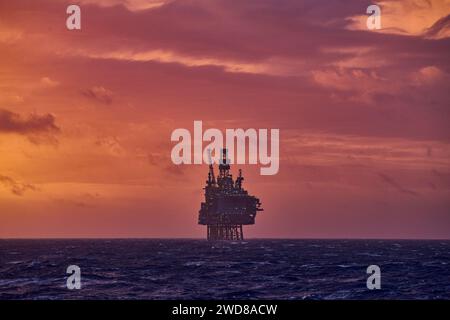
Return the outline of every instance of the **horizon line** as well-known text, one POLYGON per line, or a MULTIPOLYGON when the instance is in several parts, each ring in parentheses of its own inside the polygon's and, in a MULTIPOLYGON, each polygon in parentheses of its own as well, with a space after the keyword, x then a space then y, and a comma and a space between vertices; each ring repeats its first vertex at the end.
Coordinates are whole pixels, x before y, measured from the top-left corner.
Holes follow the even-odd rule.
MULTIPOLYGON (((0 237, 0 241, 3 240, 199 240, 212 241, 205 238, 185 237, 0 237)), ((362 238, 358 237, 352 238, 318 238, 314 237, 294 238, 281 238, 267 237, 268 238, 261 237, 252 237, 241 240, 222 240, 225 241, 231 241, 235 242, 237 241, 260 240, 380 240, 403 241, 407 240, 414 241, 450 241, 450 237, 448 238, 371 238, 362 238)))

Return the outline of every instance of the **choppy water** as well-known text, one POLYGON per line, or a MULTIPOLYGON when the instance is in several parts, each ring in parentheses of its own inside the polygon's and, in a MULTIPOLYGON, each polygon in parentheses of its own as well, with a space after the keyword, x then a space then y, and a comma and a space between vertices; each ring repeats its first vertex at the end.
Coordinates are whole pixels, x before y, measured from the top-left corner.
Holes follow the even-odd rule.
POLYGON ((0 299, 258 299, 450 299, 450 241, 321 240, 250 240, 242 242, 208 242, 204 240, 0 240, 0 299), (66 269, 68 265, 78 265, 81 269, 82 289, 69 291, 66 286, 66 269), (366 267, 373 264, 379 265, 381 269, 381 290, 368 290, 366 286, 366 267))

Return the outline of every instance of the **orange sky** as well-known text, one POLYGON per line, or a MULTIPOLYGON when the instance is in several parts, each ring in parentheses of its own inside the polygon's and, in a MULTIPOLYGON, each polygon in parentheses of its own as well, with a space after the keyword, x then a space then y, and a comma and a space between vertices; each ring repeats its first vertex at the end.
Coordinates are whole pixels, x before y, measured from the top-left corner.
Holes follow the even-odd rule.
POLYGON ((0 1, 0 237, 205 237, 205 229, 196 223, 207 169, 204 165, 176 166, 170 160, 170 133, 177 128, 192 128, 194 120, 202 120, 205 128, 280 128, 280 172, 274 176, 259 176, 259 166, 243 166, 246 188, 261 199, 265 211, 258 216, 256 225, 246 228, 246 235, 252 237, 277 237, 450 238, 450 134, 449 130, 450 82, 450 0, 375 1, 382 7, 382 30, 365 30, 365 4, 358 0, 317 2, 313 0, 200 1, 86 0, 75 1, 82 9, 82 31, 68 31, 65 25, 67 0, 0 1))

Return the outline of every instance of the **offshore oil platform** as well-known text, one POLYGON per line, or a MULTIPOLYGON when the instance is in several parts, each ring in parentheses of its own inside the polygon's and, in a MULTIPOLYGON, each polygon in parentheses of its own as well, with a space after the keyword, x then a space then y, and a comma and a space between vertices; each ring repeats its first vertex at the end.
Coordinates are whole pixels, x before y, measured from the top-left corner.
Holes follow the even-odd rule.
POLYGON ((198 224, 207 226, 207 240, 243 240, 243 225, 251 225, 255 223, 255 218, 258 211, 262 211, 260 200, 254 196, 249 195, 247 191, 242 188, 243 177, 241 168, 239 174, 235 181, 230 173, 230 167, 227 155, 227 149, 222 149, 221 159, 219 165, 219 174, 216 179, 214 172, 214 167, 210 159, 208 178, 205 189, 205 202, 201 202, 201 207, 199 211, 199 217, 198 224))

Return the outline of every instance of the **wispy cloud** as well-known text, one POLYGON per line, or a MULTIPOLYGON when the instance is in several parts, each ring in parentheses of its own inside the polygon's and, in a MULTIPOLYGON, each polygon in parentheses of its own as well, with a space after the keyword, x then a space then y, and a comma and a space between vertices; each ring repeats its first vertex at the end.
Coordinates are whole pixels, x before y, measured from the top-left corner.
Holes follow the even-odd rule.
POLYGON ((274 66, 270 61, 259 63, 252 63, 241 61, 236 61, 211 57, 192 56, 168 50, 157 49, 155 50, 151 50, 134 52, 126 50, 121 50, 117 51, 100 53, 76 51, 74 52, 80 55, 95 59, 108 59, 125 61, 140 62, 177 63, 189 67, 199 67, 210 66, 222 68, 225 72, 240 73, 263 74, 279 74, 274 66))
POLYGON ((41 77, 40 83, 42 86, 51 88, 59 86, 61 84, 58 81, 51 79, 48 77, 43 77, 42 79, 41 77))
POLYGON ((109 90, 102 86, 95 86, 93 87, 82 91, 82 94, 86 97, 94 100, 101 103, 106 104, 108 105, 112 103, 113 99, 113 91, 109 90))
POLYGON ((378 173, 379 177, 386 183, 398 191, 402 193, 408 194, 413 196, 417 196, 420 194, 419 193, 413 190, 406 188, 400 184, 394 179, 388 175, 383 173, 378 173))
POLYGON ((166 4, 171 2, 173 0, 80 0, 80 4, 89 4, 96 5, 102 7, 124 6, 131 11, 138 11, 152 9, 160 7, 166 4))
POLYGON ((32 184, 19 182, 12 178, 8 176, 2 175, 0 175, 0 184, 7 188, 14 194, 18 196, 22 196, 26 191, 35 191, 37 190, 36 186, 32 184))

